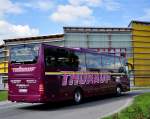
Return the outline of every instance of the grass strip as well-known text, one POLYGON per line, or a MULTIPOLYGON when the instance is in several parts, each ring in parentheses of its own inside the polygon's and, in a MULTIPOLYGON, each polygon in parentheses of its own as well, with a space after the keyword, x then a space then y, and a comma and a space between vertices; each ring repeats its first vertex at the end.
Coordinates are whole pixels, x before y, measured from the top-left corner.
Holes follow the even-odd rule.
POLYGON ((8 93, 6 92, 8 91, 0 91, 0 101, 8 100, 7 99, 8 93))

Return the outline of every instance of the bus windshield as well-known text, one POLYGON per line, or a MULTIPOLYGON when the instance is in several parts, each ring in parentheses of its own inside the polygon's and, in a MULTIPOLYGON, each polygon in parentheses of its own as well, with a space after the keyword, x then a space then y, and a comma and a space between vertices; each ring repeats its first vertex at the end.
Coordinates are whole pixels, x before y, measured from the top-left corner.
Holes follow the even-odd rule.
POLYGON ((10 59, 11 63, 14 63, 17 64, 15 63, 19 64, 17 63, 22 64, 20 63, 27 64, 32 64, 37 62, 38 57, 39 45, 35 44, 23 44, 25 45, 21 45, 13 46, 10 51, 11 51, 10 59))

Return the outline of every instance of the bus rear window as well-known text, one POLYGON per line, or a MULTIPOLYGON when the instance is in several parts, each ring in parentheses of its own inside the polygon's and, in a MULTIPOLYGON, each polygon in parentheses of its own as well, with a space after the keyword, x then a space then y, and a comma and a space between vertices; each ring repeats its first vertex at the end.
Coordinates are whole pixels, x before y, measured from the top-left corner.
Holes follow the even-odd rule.
POLYGON ((27 64, 32 64, 37 62, 38 57, 39 45, 35 44, 23 44, 25 45, 20 45, 14 46, 12 47, 10 53, 11 51, 10 55, 10 59, 11 63, 15 63, 16 64, 20 63, 27 64))

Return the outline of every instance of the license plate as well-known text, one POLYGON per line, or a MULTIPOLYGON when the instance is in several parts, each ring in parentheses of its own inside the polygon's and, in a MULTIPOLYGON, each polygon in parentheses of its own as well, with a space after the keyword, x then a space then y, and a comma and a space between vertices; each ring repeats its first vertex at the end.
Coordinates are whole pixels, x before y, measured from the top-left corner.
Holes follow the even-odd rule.
POLYGON ((19 92, 22 93, 27 93, 27 89, 19 89, 19 92))

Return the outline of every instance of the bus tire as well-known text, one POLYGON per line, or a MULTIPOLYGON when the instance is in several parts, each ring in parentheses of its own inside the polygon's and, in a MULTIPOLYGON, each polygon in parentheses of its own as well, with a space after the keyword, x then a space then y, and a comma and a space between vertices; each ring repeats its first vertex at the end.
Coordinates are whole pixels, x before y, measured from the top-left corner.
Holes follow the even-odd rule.
POLYGON ((121 86, 117 86, 116 89, 116 96, 121 96, 122 92, 122 90, 121 86))
POLYGON ((83 94, 81 90, 80 89, 76 89, 74 93, 74 95, 73 99, 75 104, 80 104, 82 102, 83 98, 83 94))

